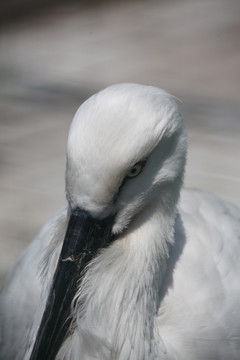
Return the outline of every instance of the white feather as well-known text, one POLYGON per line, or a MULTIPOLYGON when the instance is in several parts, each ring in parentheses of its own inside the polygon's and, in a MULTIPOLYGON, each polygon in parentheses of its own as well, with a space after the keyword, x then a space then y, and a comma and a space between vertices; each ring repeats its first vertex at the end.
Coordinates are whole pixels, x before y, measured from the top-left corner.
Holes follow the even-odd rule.
MULTIPOLYGON (((119 84, 106 89, 91 98, 80 107, 71 126, 68 144, 66 182, 66 191, 70 209, 80 206, 98 218, 117 212, 113 231, 118 237, 108 248, 103 249, 88 265, 76 296, 72 314, 74 319, 72 332, 60 349, 56 359, 73 360, 113 359, 124 360, 162 359, 169 360, 240 360, 240 314, 239 310, 240 288, 239 278, 240 268, 240 210, 212 195, 193 190, 182 190, 179 203, 179 195, 182 184, 186 154, 186 136, 179 110, 173 97, 160 89, 134 84, 119 84), (123 181, 130 168, 141 159, 147 159, 144 169, 138 177, 123 181)), ((29 359, 43 311, 68 221, 67 209, 65 207, 50 220, 39 235, 25 251, 8 278, 0 296, 0 328, 1 360, 29 359)))

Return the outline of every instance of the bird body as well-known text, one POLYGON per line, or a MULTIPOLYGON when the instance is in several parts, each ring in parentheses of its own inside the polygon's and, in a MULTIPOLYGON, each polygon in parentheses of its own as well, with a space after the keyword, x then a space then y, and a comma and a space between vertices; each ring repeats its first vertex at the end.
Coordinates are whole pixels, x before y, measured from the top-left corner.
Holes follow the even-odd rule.
POLYGON ((91 360, 96 359, 137 360, 152 359, 175 360, 240 360, 240 313, 238 307, 240 296, 239 274, 240 270, 240 209, 210 194, 195 190, 181 189, 184 169, 186 148, 186 135, 178 109, 172 96, 156 88, 130 84, 120 84, 106 89, 93 97, 80 107, 71 126, 68 143, 66 185, 68 204, 49 220, 41 232, 21 256, 7 280, 0 296, 0 339, 1 359, 8 360, 30 358, 52 282, 72 209, 78 207, 83 208, 100 219, 115 213, 112 231, 115 239, 107 246, 102 247, 86 266, 79 281, 71 310, 72 323, 56 357, 60 360, 91 360))

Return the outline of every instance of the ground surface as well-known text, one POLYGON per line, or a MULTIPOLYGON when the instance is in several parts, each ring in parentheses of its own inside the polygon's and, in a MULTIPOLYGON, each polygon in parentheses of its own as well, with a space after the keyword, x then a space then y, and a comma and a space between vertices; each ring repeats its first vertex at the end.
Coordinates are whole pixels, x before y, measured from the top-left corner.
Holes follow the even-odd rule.
POLYGON ((59 207, 65 203, 64 186, 65 152, 68 128, 75 111, 82 101, 95 92, 112 83, 130 81, 156 85, 166 89, 182 100, 182 110, 189 133, 189 153, 185 185, 204 189, 240 205, 240 46, 240 2, 236 0, 181 0, 177 1, 139 1, 114 4, 88 9, 79 9, 75 7, 63 7, 49 11, 42 15, 13 24, 1 29, 0 40, 0 105, 1 109, 0 128, 0 195, 1 199, 0 218, 0 284, 24 247, 32 240, 48 217, 59 207))

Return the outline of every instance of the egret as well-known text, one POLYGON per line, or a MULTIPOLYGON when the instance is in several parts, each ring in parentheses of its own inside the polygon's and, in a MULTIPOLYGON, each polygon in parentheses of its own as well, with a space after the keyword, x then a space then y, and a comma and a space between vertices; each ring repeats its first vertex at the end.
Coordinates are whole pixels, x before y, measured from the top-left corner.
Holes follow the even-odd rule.
POLYGON ((61 209, 49 220, 40 233, 20 257, 7 279, 0 296, 0 347, 1 359, 8 360, 48 359, 71 360, 240 360, 240 280, 240 209, 210 194, 182 188, 187 148, 186 133, 177 103, 172 95, 156 87, 127 83, 111 86, 94 95, 81 105, 74 118, 70 129, 67 147, 66 186, 67 205, 61 209))

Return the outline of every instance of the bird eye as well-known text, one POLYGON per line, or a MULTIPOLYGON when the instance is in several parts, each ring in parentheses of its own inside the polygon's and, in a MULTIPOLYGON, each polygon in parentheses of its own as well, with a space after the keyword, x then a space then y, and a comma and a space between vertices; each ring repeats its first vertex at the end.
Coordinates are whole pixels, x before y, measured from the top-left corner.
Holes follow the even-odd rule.
POLYGON ((132 178, 138 176, 142 171, 145 165, 146 161, 147 160, 142 160, 144 161, 141 161, 137 163, 131 168, 127 174, 128 179, 129 178, 132 178))

